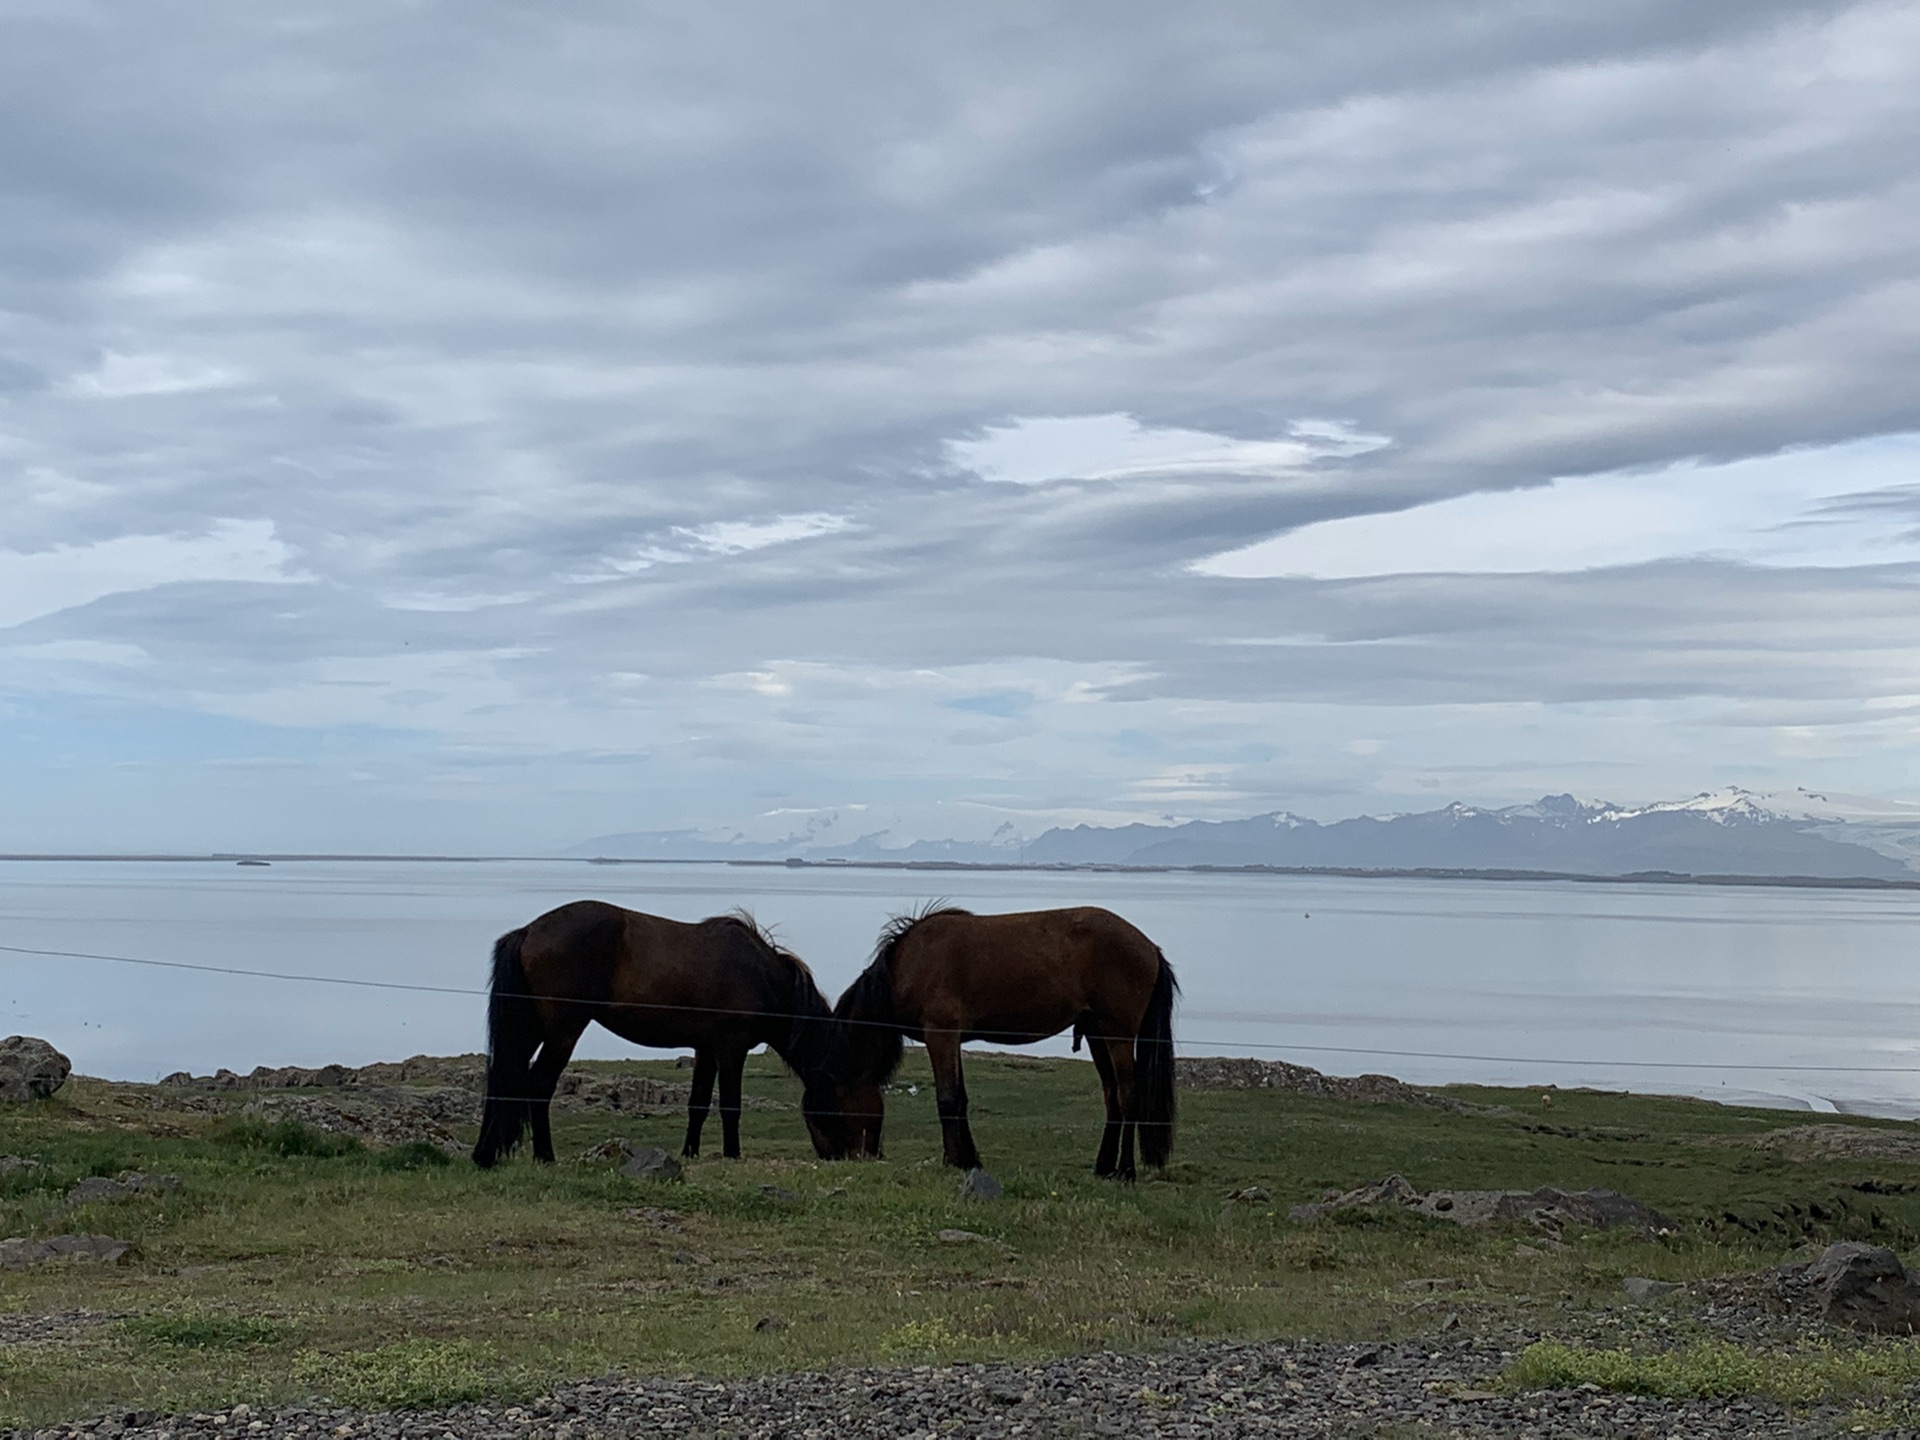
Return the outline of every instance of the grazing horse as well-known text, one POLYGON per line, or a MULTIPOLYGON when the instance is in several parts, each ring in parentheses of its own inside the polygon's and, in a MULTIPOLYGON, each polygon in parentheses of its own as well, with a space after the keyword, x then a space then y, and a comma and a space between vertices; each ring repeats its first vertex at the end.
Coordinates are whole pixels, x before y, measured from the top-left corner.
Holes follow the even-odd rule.
POLYGON ((632 1044, 695 1050, 684 1155, 697 1155, 717 1075, 725 1156, 737 1159, 744 1059, 755 1045, 767 1043, 807 1085, 803 1108, 817 1148, 826 1153, 813 1116, 824 1107, 839 1111, 836 1057, 845 1058, 841 1032, 805 963, 773 941, 744 913, 682 923, 594 901, 576 901, 553 910, 496 941, 488 1013, 489 1049, 483 1119, 473 1158, 484 1169, 512 1151, 530 1123, 536 1160, 554 1161, 548 1110, 557 1081, 582 1033, 593 1020, 632 1044))
POLYGON ((1107 1119, 1094 1170, 1097 1175, 1133 1180, 1136 1129, 1143 1162, 1163 1167, 1170 1157, 1175 1114, 1172 1006, 1179 987, 1160 949, 1132 924, 1104 909, 1088 907, 981 917, 957 908, 934 908, 896 918, 883 930, 870 965, 838 1001, 834 1014, 847 1025, 849 1084, 821 1126, 835 1151, 878 1155, 884 1107, 880 1088, 900 1064, 903 1036, 923 1041, 933 1069, 946 1163, 971 1170, 981 1163, 968 1123, 960 1047, 966 1040, 1029 1044, 1073 1027, 1075 1049, 1085 1037, 1103 1088, 1107 1119))

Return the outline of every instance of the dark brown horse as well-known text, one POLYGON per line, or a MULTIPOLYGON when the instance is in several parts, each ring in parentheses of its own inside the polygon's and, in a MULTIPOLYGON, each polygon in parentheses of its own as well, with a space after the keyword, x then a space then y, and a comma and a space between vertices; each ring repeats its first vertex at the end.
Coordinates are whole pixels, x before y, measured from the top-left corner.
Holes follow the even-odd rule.
POLYGON ((981 1164, 968 1124, 960 1046, 971 1039, 1003 1044, 1032 1043, 1073 1027, 1075 1049, 1085 1037, 1105 1094, 1107 1120, 1094 1173, 1129 1180, 1135 1176, 1135 1134, 1145 1163, 1163 1167, 1170 1157, 1175 1115, 1172 1008, 1178 988, 1171 968, 1155 944, 1127 921, 1103 909, 1088 907, 990 916, 945 907, 896 918, 883 930, 871 964, 839 1000, 834 1015, 847 1023, 850 1082, 839 1105, 823 1107, 821 1127, 832 1151, 878 1155, 884 1105, 880 1088, 900 1064, 903 1036, 924 1042, 933 1069, 946 1163, 972 1170, 981 1164))
POLYGON ((650 1047, 694 1049, 695 1059, 684 1154, 696 1156, 718 1076, 724 1155, 737 1158, 744 1058, 755 1045, 767 1043, 807 1086, 803 1109, 822 1155, 827 1153, 813 1120, 816 1111, 839 1111, 835 1058, 846 1058, 839 1027, 804 962, 769 939, 748 916, 731 915, 681 923, 595 901, 578 901, 557 908, 495 942, 488 1015, 489 1053, 482 1127, 472 1158, 484 1169, 513 1150, 530 1123, 536 1159, 554 1161, 548 1110, 556 1084, 586 1026, 595 1021, 627 1041, 650 1047))

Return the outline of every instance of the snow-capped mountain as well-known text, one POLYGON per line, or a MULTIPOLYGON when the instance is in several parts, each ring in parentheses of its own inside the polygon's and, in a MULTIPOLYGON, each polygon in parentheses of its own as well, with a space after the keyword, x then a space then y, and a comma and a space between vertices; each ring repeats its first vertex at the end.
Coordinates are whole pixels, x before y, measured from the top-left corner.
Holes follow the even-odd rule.
POLYGON ((1457 803, 1433 811, 1360 817, 1324 824, 1283 811, 1226 821, 1055 828, 1027 842, 1008 823, 987 841, 901 840, 886 830, 833 834, 831 825, 818 824, 780 839, 751 838, 738 832, 638 832, 600 837, 567 851, 574 855, 640 859, 785 859, 982 864, 1254 865, 1371 870, 1442 869, 1546 871, 1606 875, 1660 871, 1684 874, 1898 880, 1920 878, 1920 806, 1805 791, 1761 793, 1734 788, 1636 807, 1560 794, 1497 809, 1457 803))
POLYGON ((1559 794, 1516 806, 1489 809, 1457 803, 1431 812, 1359 817, 1324 825, 1282 812, 1238 821, 1048 831, 1025 849, 1028 862, 1267 865, 1377 869, 1449 868, 1554 871, 1610 875, 1662 870, 1689 874, 1914 879, 1920 863, 1920 807, 1878 807, 1804 792, 1767 796, 1733 788, 1636 808, 1559 794))

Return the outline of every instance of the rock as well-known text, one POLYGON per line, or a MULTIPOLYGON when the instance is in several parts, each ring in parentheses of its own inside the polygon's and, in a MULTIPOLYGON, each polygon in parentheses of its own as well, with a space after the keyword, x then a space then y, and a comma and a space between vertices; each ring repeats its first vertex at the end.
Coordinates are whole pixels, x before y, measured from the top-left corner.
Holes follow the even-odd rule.
POLYGON ((1572 1192, 1545 1186, 1534 1190, 1438 1191, 1422 1194, 1400 1175, 1390 1175, 1383 1181, 1317 1202, 1289 1207, 1290 1220, 1313 1221, 1340 1209, 1393 1206, 1468 1227, 1480 1227, 1504 1221, 1525 1221, 1551 1236, 1569 1224, 1598 1229, 1633 1227, 1655 1233, 1676 1231, 1676 1222, 1643 1202, 1603 1188, 1572 1192))
POLYGON ((180 1188, 180 1179, 173 1175, 153 1175, 129 1170, 112 1179, 97 1176, 84 1178, 69 1190, 67 1200, 70 1205, 122 1201, 143 1193, 163 1192, 180 1188))
POLYGON ((0 1177, 28 1170, 42 1169, 42 1162, 35 1158, 9 1154, 0 1157, 0 1177))
POLYGON ((14 1035, 0 1041, 0 1102, 26 1103, 48 1099, 63 1086, 71 1073, 71 1061, 46 1041, 38 1038, 14 1035))
POLYGON ((1920 1334, 1920 1285, 1891 1250, 1860 1242, 1842 1242, 1828 1246, 1812 1260, 1780 1267, 1768 1275, 1778 1296, 1793 1310, 1814 1310, 1829 1324, 1876 1333, 1920 1334))
POLYGON ((1628 1276, 1623 1279, 1620 1288, 1625 1295, 1636 1301, 1651 1300, 1683 1288, 1680 1284, 1637 1276, 1628 1276))
POLYGON ((61 1235, 42 1240, 14 1238, 0 1241, 0 1268, 17 1269, 57 1259, 93 1259, 116 1265, 122 1263, 134 1250, 132 1242, 101 1236, 61 1235))
POLYGON ((759 1187, 763 1196, 780 1204, 790 1205, 800 1203, 801 1197, 795 1190, 772 1184, 764 1184, 759 1187))
POLYGON ((761 1333, 777 1332, 786 1328, 788 1323, 785 1318, 777 1314, 769 1314, 759 1319, 754 1326, 755 1331, 761 1333))
POLYGON ((1235 1202, 1251 1205, 1271 1204, 1273 1197, 1267 1189, 1254 1184, 1232 1193, 1230 1199, 1235 1202))
POLYGON ((982 1168, 976 1168, 968 1172, 959 1192, 962 1198, 974 1200, 990 1200, 1002 1198, 1005 1192, 1001 1184, 982 1168))
POLYGON ((987 1237, 965 1229, 941 1229, 936 1236, 940 1242, 951 1244, 978 1243, 988 1243, 987 1237))
POLYGON ((1312 1068, 1275 1060, 1233 1057, 1178 1056, 1175 1063, 1177 1083, 1182 1087, 1237 1090, 1266 1089, 1315 1097, 1373 1103, 1397 1103, 1463 1112, 1475 1108, 1461 1101, 1420 1090, 1389 1076, 1370 1074, 1352 1078, 1329 1076, 1312 1068))
POLYGON ((642 1147, 635 1149, 620 1169, 620 1173, 630 1178, 660 1181, 679 1180, 684 1172, 678 1159, 658 1147, 642 1147))

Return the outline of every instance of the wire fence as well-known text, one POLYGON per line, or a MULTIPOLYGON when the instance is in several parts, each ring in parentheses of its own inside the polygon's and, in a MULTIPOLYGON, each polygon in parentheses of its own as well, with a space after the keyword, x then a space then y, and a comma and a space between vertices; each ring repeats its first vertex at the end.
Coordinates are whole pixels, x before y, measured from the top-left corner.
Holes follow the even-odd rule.
MULTIPOLYGON (((1260 1042, 1177 1033, 1176 1048, 1190 1052, 1195 1045, 1217 1044, 1277 1054, 1327 1054, 1580 1069, 1618 1069, 1775 1074, 1920 1075, 1920 1065, 1879 1065, 1647 1060, 1530 1056, 1288 1042, 1260 1042)), ((0 944, 0 953, 29 957, 83 961, 292 983, 486 999, 490 993, 486 988, 279 971, 95 952, 0 944)), ((820 1018, 798 1012, 732 1009, 669 1003, 622 1001, 542 995, 533 997, 550 1003, 770 1019, 803 1020, 820 1018)), ((1282 1023, 1269 1018, 1253 1020, 1243 1013, 1181 1009, 1181 1019, 1241 1025, 1282 1023)), ((841 1021, 847 1024, 899 1028, 882 1021, 841 1021)), ((1132 1040, 1134 1036, 1102 1036, 1081 1031, 1083 1038, 1132 1040)))

